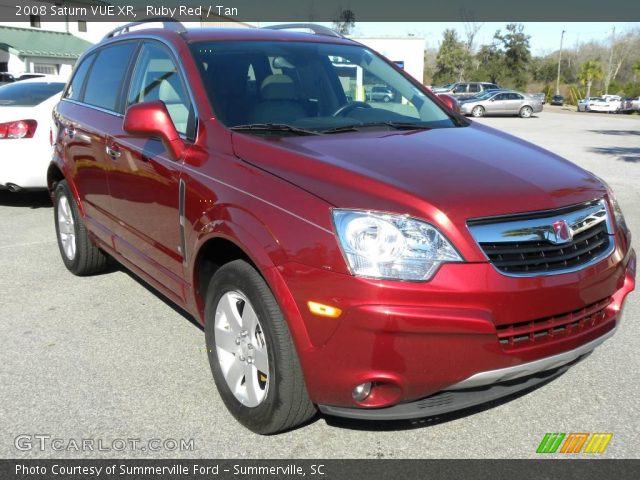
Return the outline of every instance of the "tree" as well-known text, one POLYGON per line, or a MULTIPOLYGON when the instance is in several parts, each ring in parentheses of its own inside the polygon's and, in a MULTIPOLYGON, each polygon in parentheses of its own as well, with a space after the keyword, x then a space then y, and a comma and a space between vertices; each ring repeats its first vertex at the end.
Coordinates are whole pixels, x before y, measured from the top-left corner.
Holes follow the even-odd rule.
POLYGON ((452 29, 448 29, 443 32, 443 39, 437 54, 436 61, 436 67, 433 80, 435 84, 442 83, 449 83, 463 80, 466 72, 470 69, 471 57, 464 42, 458 39, 457 32, 452 29))
POLYGON ((604 74, 603 70, 599 62, 594 60, 588 60, 581 65, 579 72, 578 77, 582 84, 586 86, 585 98, 589 98, 592 84, 593 80, 599 80, 603 78, 604 74))
POLYGON ((489 45, 483 45, 475 56, 478 63, 477 79, 481 81, 489 81, 496 84, 502 83, 502 82, 505 77, 504 58, 504 54, 498 49, 496 44, 489 45))
POLYGON ((355 15, 353 11, 347 9, 341 11, 339 17, 333 21, 333 29, 337 32, 343 35, 347 35, 351 33, 355 25, 355 15))
POLYGON ((635 82, 640 81, 640 60, 638 60, 633 64, 632 69, 633 73, 635 82))
POLYGON ((628 55, 632 49, 635 38, 632 33, 628 33, 619 38, 616 38, 615 33, 615 28, 613 28, 610 46, 609 58, 606 69, 604 73, 604 81, 605 93, 608 93, 610 84, 617 76, 628 55))
POLYGON ((512 81, 516 88, 525 88, 529 78, 528 66, 531 59, 531 55, 529 42, 530 36, 524 33, 524 25, 512 23, 506 26, 506 33, 503 35, 499 29, 494 36, 495 40, 501 42, 504 50, 504 54, 505 66, 512 81))

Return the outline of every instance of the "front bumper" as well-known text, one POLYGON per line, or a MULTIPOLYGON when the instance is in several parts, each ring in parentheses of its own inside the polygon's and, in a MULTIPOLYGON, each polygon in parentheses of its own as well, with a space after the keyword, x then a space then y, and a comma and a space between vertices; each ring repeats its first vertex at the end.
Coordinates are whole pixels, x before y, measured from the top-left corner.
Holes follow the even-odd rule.
MULTIPOLYGON (((422 400, 444 391, 466 392, 537 376, 544 376, 583 357, 612 334, 620 318, 625 298, 635 288, 635 252, 618 247, 609 257, 592 266, 576 272, 546 277, 512 278, 501 274, 488 263, 449 264, 442 267, 432 281, 424 283, 390 282, 364 279, 290 263, 278 268, 297 303, 297 311, 285 311, 290 322, 296 316, 303 322, 311 347, 298 350, 311 399, 328 413, 353 415, 352 409, 372 412, 422 400), (505 345, 499 341, 498 330, 506 325, 536 321, 579 309, 606 298, 608 302, 598 321, 565 334, 553 335, 518 344, 505 345), (337 320, 312 315, 305 305, 310 300, 338 307, 344 312, 337 320), (372 394, 364 402, 356 402, 351 395, 353 388, 362 382, 373 382, 372 394)), ((511 393, 509 389, 497 388, 492 390, 492 398, 500 391, 511 393)))
POLYGON ((478 373, 469 378, 451 386, 446 390, 417 401, 402 403, 390 407, 369 409, 361 408, 348 408, 319 405, 319 409, 325 414, 349 418, 368 420, 403 420, 422 417, 440 415, 479 405, 537 387, 554 379, 566 372, 571 366, 589 356, 594 349, 614 334, 614 329, 601 337, 573 350, 535 361, 511 367, 478 373))

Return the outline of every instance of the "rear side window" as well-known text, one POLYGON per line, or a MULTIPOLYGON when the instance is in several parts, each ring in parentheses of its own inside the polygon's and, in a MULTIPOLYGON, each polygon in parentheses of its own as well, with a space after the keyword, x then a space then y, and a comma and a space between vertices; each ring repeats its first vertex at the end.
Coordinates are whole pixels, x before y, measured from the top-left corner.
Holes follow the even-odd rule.
POLYGON ((94 58, 94 55, 90 55, 90 56, 84 59, 80 65, 76 69, 72 79, 65 93, 64 97, 69 99, 79 101, 81 100, 80 96, 84 82, 92 62, 94 58))
POLYGON ((47 82, 38 83, 28 82, 24 83, 16 82, 3 86, 0 90, 0 106, 14 106, 18 107, 33 106, 37 105, 59 93, 63 90, 65 84, 60 82, 47 83, 47 82))
POLYGON ((103 49, 99 52, 90 72, 85 89, 84 100, 85 103, 111 111, 118 111, 118 100, 122 85, 130 59, 136 45, 130 42, 128 43, 122 43, 107 47, 103 49))
POLYGON ((175 63, 167 50, 154 43, 147 43, 141 48, 134 74, 132 80, 127 102, 127 106, 137 103, 160 100, 164 103, 177 131, 184 136, 193 138, 194 120, 194 113, 186 90, 182 82, 175 63))

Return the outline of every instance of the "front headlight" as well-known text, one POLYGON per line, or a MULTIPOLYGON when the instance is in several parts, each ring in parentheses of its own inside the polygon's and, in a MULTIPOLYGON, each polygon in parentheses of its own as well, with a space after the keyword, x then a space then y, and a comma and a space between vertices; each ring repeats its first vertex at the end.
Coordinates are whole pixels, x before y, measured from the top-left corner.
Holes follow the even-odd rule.
POLYGON ((616 197, 612 189, 608 183, 596 174, 590 173, 603 184, 607 190, 610 201, 613 208, 613 213, 616 226, 616 230, 622 230, 626 235, 629 231, 622 211, 619 205, 616 197))
POLYGON ((444 236, 433 226, 425 222, 413 219, 406 216, 364 211, 333 209, 333 217, 338 239, 352 273, 361 276, 383 279, 418 281, 430 280, 441 264, 447 262, 463 262, 462 258, 444 236))
POLYGON ((628 228, 622 211, 619 205, 617 200, 610 190, 610 196, 613 206, 614 215, 617 228, 624 232, 628 232, 628 228))

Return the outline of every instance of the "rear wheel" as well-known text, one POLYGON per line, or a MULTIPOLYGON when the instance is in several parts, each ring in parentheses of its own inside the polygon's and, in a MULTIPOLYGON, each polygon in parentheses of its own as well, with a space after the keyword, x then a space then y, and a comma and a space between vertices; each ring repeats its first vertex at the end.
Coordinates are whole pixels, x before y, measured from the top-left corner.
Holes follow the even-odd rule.
POLYGON ((520 110, 519 112, 519 116, 522 118, 530 118, 533 112, 531 107, 527 106, 523 106, 520 110))
POLYGON ((383 102, 386 103, 390 102, 391 98, 388 96, 384 96, 383 98, 383 102))
POLYGON ((259 273, 245 261, 237 260, 224 265, 216 272, 208 287, 205 310, 205 334, 210 365, 220 395, 230 413, 245 427, 259 434, 271 434, 291 429, 311 419, 317 411, 308 396, 297 354, 284 317, 271 291, 259 273))
POLYGON ((480 117, 484 116, 485 112, 485 109, 481 106, 475 106, 472 110, 472 116, 475 117, 480 117))
POLYGON ((54 208, 55 224, 58 244, 62 259, 67 269, 76 275, 81 276, 96 274, 105 270, 108 264, 108 257, 91 242, 75 201, 66 182, 61 180, 56 187, 54 208))

